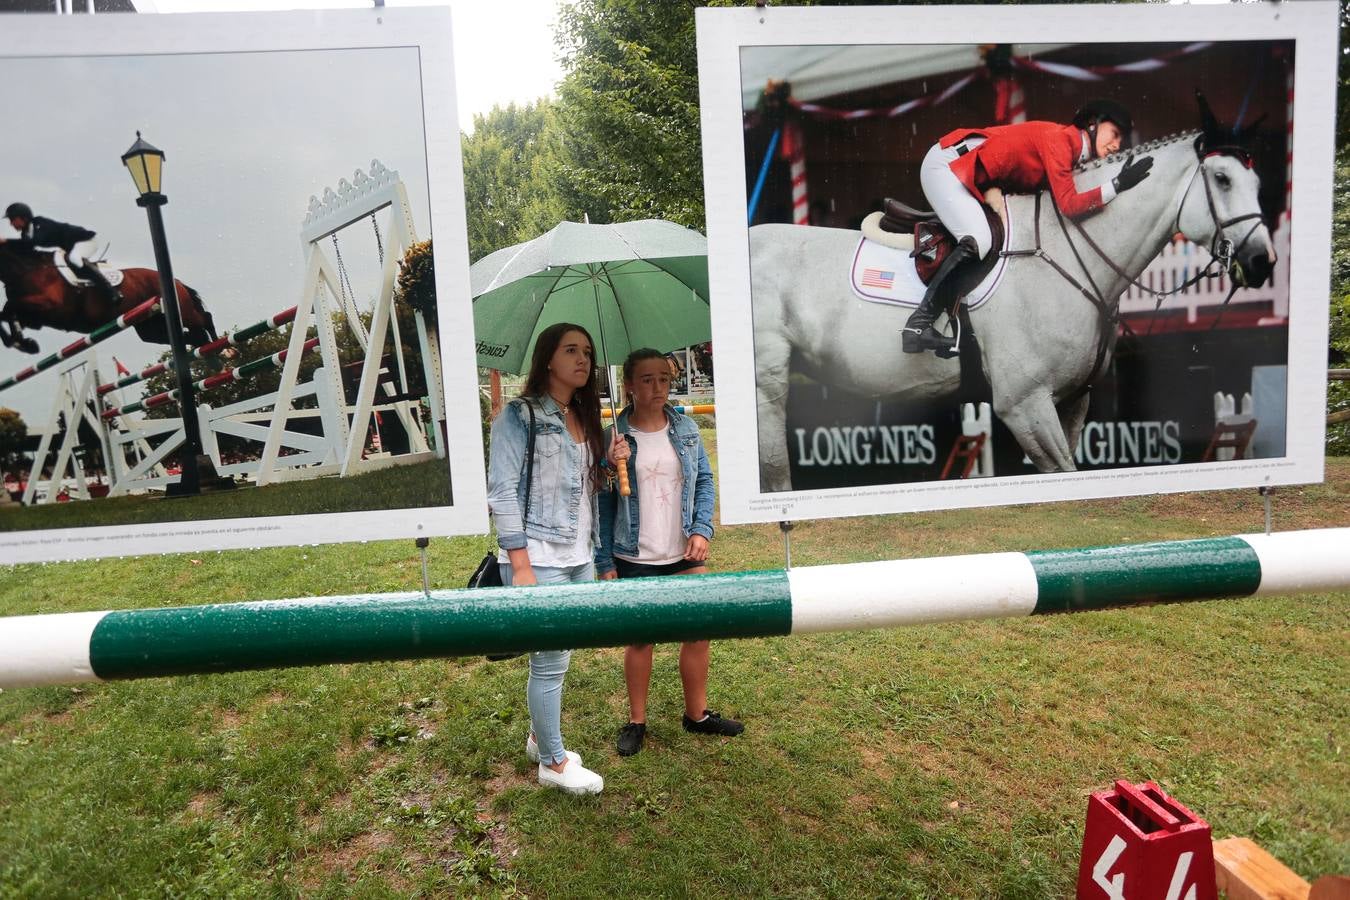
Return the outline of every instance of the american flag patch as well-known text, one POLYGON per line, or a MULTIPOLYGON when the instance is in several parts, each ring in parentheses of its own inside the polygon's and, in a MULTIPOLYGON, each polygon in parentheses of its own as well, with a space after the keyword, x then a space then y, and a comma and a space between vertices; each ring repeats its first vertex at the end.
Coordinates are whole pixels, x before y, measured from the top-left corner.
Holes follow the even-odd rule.
POLYGON ((873 268, 865 268, 861 280, 862 286, 885 289, 889 290, 894 287, 895 272, 873 268))

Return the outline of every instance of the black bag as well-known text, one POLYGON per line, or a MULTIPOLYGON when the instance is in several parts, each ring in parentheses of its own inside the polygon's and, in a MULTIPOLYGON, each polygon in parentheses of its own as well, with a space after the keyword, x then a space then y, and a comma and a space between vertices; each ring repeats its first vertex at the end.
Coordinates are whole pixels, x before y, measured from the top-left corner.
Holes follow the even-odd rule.
POLYGON ((466 587, 471 589, 478 588, 503 586, 497 553, 490 550, 481 561, 468 581, 466 587))
MULTIPOLYGON (((489 550, 468 581, 467 588, 499 587, 504 585, 497 553, 489 550)), ((524 471, 527 491, 522 519, 522 527, 529 510, 535 440, 534 426, 535 422, 533 404, 527 399, 525 403, 529 412, 530 423, 524 471)), ((502 661, 518 657, 521 653, 486 654, 487 661, 502 661)))

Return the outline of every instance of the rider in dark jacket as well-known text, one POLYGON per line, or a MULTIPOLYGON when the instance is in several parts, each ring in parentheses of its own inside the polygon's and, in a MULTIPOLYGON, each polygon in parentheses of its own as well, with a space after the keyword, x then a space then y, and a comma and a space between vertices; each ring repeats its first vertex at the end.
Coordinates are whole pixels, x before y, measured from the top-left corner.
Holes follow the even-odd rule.
MULTIPOLYGON (((14 241, 26 250, 41 248, 61 248, 65 253, 67 262, 73 272, 91 281, 115 303, 121 300, 118 292, 108 281, 96 264, 88 260, 88 255, 95 250, 94 241, 96 233, 86 228, 34 215, 30 207, 23 203, 12 203, 5 209, 5 216, 20 237, 14 241)), ((0 238, 0 244, 7 239, 0 238)))

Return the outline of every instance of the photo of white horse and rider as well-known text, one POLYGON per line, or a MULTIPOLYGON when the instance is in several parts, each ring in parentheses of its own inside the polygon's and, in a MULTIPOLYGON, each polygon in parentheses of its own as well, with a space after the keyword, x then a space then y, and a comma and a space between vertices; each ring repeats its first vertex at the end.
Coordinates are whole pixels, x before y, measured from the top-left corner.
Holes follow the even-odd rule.
POLYGON ((1290 218, 1295 40, 1042 44, 786 45, 741 47, 740 66, 760 491, 769 493, 845 487, 1276 458, 1286 455, 1286 369, 1290 356, 1290 218))

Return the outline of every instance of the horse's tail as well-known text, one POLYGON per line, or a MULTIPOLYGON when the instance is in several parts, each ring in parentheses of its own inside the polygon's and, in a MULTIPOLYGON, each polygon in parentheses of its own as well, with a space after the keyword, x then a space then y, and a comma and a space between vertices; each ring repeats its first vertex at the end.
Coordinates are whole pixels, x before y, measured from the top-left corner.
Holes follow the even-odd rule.
POLYGON ((192 302, 202 318, 202 327, 208 339, 202 343, 216 340, 218 336, 212 315, 206 308, 199 293, 193 288, 185 284, 183 286, 192 302))

